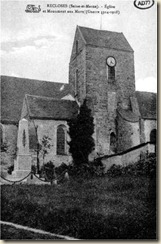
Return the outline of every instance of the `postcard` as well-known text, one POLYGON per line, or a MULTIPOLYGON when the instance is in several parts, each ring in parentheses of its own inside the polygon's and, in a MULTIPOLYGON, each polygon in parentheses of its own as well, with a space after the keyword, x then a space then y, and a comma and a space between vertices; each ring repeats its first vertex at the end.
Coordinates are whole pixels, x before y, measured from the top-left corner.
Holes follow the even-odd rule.
POLYGON ((123 1, 113 0, 107 1, 73 0, 51 1, 13 1, 1 1, 1 121, 0 125, 1 149, 1 236, 1 240, 117 240, 157 240, 157 184, 156 174, 157 164, 157 3, 153 0, 133 0, 123 1))

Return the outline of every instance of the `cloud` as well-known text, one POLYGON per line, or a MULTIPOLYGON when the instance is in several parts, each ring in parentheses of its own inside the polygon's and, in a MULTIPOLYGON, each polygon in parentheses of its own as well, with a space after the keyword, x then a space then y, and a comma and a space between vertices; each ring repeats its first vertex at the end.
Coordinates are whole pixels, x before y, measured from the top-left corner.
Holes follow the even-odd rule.
POLYGON ((43 39, 38 39, 34 41, 34 44, 38 47, 46 48, 51 47, 54 43, 55 39, 51 38, 53 39, 41 38, 43 39))
POLYGON ((29 53, 33 53, 31 52, 36 51, 36 47, 34 46, 33 46, 27 45, 29 46, 17 47, 13 47, 13 52, 16 52, 14 53, 18 54, 21 53, 19 54, 24 53, 22 54, 29 53))
POLYGON ((4 57, 6 55, 6 51, 2 50, 0 50, 0 57, 4 57))
POLYGON ((147 78, 139 79, 136 81, 136 90, 141 91, 156 92, 157 92, 157 79, 153 77, 145 77, 147 78))
POLYGON ((36 47, 37 49, 41 48, 45 49, 50 47, 57 42, 58 43, 66 41, 67 43, 68 39, 67 36, 63 35, 53 36, 48 35, 46 36, 42 36, 42 35, 35 38, 35 37, 30 38, 30 39, 18 41, 12 41, 14 40, 3 42, 1 44, 1 49, 6 52, 15 52, 13 51, 18 50, 24 48, 28 46, 32 47, 36 47))
POLYGON ((52 46, 55 40, 57 40, 57 38, 53 37, 51 37, 47 36, 42 38, 41 36, 37 38, 32 38, 28 40, 16 42, 3 42, 1 45, 2 52, 13 52, 13 51, 28 47, 32 47, 41 48, 41 47, 46 48, 52 46))

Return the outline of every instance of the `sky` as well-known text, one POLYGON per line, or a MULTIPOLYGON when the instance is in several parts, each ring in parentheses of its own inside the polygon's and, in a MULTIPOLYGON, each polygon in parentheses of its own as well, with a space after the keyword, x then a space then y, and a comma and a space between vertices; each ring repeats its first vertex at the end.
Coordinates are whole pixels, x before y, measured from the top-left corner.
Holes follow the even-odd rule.
MULTIPOLYGON (((96 29, 100 29, 119 32, 123 32, 126 38, 134 50, 135 64, 135 68, 136 90, 155 92, 157 91, 157 7, 155 3, 151 8, 145 10, 141 10, 135 7, 133 0, 123 1, 84 1, 78 0, 74 2, 69 0, 55 1, 6 1, 1 1, 1 74, 4 75, 43 80, 57 82, 68 83, 69 62, 76 28, 77 25, 84 26, 96 29), (87 14, 79 13, 43 13, 43 10, 49 9, 54 10, 75 10, 80 8, 69 8, 69 4, 78 5, 99 5, 99 10, 107 11, 112 10, 118 10, 120 14, 96 14, 91 13, 87 14), (41 12, 37 13, 25 13, 26 5, 31 3, 41 7, 41 12), (50 7, 47 8, 47 4, 61 4, 68 4, 68 8, 50 7), (105 3, 107 6, 115 6, 115 9, 111 8, 109 9, 105 8, 105 3)), ((97 11, 93 7, 88 9, 97 11)))

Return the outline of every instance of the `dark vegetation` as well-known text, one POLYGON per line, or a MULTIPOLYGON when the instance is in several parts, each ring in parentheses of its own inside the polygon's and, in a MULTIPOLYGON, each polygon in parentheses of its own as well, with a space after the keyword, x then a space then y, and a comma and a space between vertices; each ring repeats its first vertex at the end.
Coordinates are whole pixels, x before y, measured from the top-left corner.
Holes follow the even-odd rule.
POLYGON ((64 235, 68 235, 76 238, 85 239, 157 239, 156 226, 156 172, 155 155, 150 155, 145 161, 141 161, 133 166, 129 166, 122 168, 114 166, 108 171, 107 175, 99 176, 94 175, 93 177, 80 176, 74 177, 70 176, 70 181, 62 183, 57 186, 43 185, 44 186, 32 185, 11 185, 13 186, 2 185, 2 212, 1 216, 3 221, 8 221, 64 235))
POLYGON ((127 175, 132 175, 139 176, 143 175, 149 177, 155 177, 156 175, 156 155, 157 154, 153 153, 146 156, 142 159, 141 158, 138 162, 131 164, 130 164, 126 166, 117 165, 113 165, 107 172, 107 175, 113 177, 127 175))
POLYGON ((6 172, 10 174, 11 174, 14 168, 14 160, 16 157, 17 152, 17 148, 12 148, 4 142, 2 143, 1 141, 0 150, 1 155, 0 160, 0 165, 1 169, 0 171, 2 172, 0 172, 2 176, 6 173, 3 172, 6 172))
POLYGON ((86 99, 80 107, 80 111, 77 117, 73 119, 72 119, 68 122, 69 128, 69 135, 71 139, 72 140, 68 143, 70 148, 69 151, 72 155, 74 165, 79 168, 83 165, 88 164, 88 156, 92 151, 94 148, 94 140, 92 136, 94 132, 94 120, 91 114, 91 110, 88 108, 86 99))
POLYGON ((14 240, 30 240, 28 239, 37 240, 45 240, 43 239, 48 240, 46 239, 50 240, 61 239, 59 238, 44 234, 40 234, 25 230, 17 229, 17 228, 6 225, 1 225, 1 239, 4 240, 9 240, 7 239, 14 240))

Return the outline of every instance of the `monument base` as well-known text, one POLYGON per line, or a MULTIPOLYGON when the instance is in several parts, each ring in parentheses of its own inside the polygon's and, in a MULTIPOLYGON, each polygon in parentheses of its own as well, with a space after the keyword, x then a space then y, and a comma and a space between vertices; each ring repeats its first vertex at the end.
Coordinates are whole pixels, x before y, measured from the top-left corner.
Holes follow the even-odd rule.
MULTIPOLYGON (((20 180, 26 177, 31 171, 32 170, 14 170, 12 173, 12 177, 16 179, 16 180, 20 180)), ((27 178, 26 179, 27 181, 27 178)))
POLYGON ((14 166, 14 170, 17 171, 31 171, 31 154, 23 154, 25 155, 21 154, 18 154, 17 159, 16 161, 15 159, 14 166))

